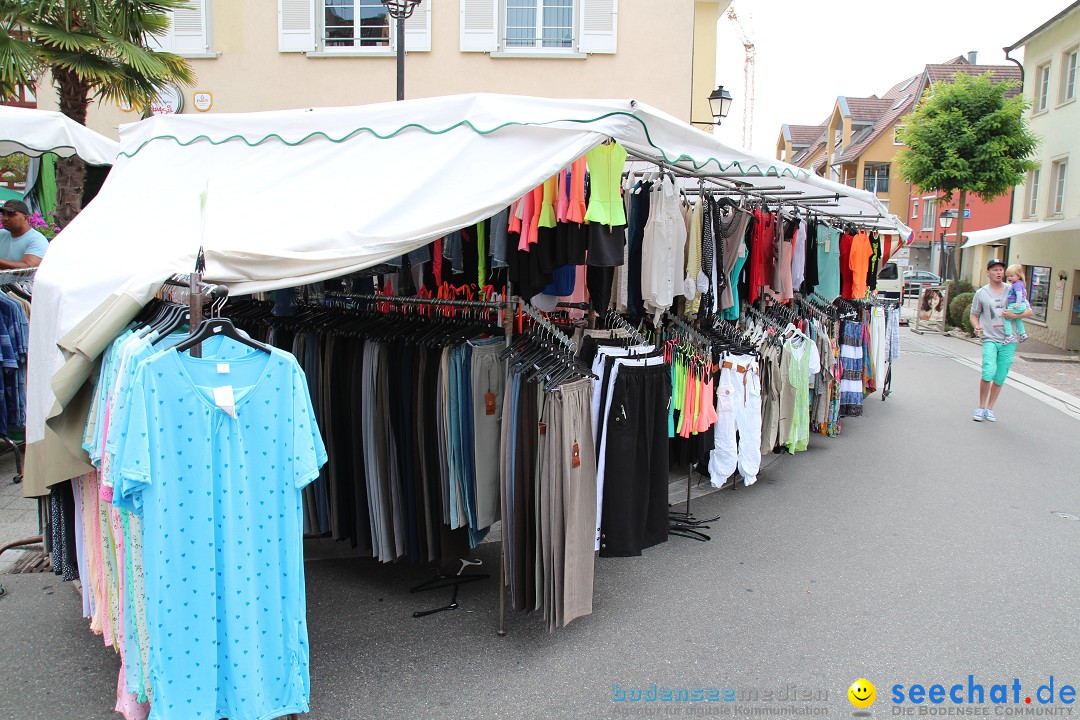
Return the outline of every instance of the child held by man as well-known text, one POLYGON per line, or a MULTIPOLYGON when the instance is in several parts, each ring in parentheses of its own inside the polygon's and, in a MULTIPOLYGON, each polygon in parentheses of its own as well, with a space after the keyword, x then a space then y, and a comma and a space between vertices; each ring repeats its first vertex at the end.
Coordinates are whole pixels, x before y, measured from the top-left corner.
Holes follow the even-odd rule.
MULTIPOLYGON (((1028 298, 1024 278, 1024 267, 1018 263, 1006 267, 1006 281, 1009 286, 1007 301, 1007 309, 1013 313, 1020 314, 1026 311, 1028 307, 1028 298)), ((1019 319, 1004 319, 1004 333, 1007 339, 1015 336, 1020 342, 1025 342, 1028 338, 1023 321, 1019 319)))

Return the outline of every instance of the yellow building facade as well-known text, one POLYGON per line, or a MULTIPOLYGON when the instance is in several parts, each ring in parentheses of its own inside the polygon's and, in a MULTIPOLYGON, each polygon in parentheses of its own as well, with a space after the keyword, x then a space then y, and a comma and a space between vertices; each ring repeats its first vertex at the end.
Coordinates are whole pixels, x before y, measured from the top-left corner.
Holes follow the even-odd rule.
MULTIPOLYGON (((685 120, 712 121, 707 98, 715 86, 716 24, 731 0, 669 0, 661 4, 622 0, 545 0, 528 4, 510 0, 423 0, 406 24, 405 97, 416 98, 475 92, 490 92, 562 98, 634 98, 685 120)), ((245 112, 319 106, 345 106, 395 100, 397 32, 379 0, 278 0, 276 4, 265 0, 195 0, 190 11, 178 11, 168 36, 160 41, 162 47, 187 57, 198 78, 195 86, 179 89, 185 113, 245 112)), ((106 103, 91 105, 88 126, 110 137, 117 137, 119 124, 138 120, 137 114, 106 103)), ((37 107, 56 110, 56 95, 41 89, 37 107)), ((39 87, 50 85, 46 76, 39 87)))

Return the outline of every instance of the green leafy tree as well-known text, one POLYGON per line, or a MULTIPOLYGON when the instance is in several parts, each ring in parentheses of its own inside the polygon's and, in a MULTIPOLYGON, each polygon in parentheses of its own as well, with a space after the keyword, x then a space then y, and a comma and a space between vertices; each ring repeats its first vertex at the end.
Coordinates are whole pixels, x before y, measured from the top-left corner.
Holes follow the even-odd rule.
MULTIPOLYGON (((175 54, 153 50, 147 43, 150 36, 162 36, 169 28, 168 12, 188 5, 188 0, 0 0, 0 81, 0 97, 11 97, 18 86, 38 81, 44 72, 49 72, 57 89, 61 113, 85 126, 90 101, 127 102, 137 110, 145 112, 161 88, 171 83, 191 85, 195 76, 187 61, 175 54)), ((80 210, 86 168, 79 158, 57 161, 57 216, 63 226, 80 210)))
POLYGON ((968 193, 976 194, 988 202, 1007 193, 1024 180, 1024 174, 1038 166, 1029 159, 1037 149, 1039 139, 1030 131, 1024 112, 1030 105, 1021 94, 1006 97, 1011 89, 1018 87, 1016 82, 994 82, 989 73, 977 76, 958 73, 952 82, 933 83, 915 110, 905 118, 902 136, 905 146, 897 155, 902 178, 923 191, 942 191, 945 202, 951 202, 954 194, 959 193, 959 205, 956 229, 955 277, 960 277, 960 240, 963 236, 964 214, 968 193))

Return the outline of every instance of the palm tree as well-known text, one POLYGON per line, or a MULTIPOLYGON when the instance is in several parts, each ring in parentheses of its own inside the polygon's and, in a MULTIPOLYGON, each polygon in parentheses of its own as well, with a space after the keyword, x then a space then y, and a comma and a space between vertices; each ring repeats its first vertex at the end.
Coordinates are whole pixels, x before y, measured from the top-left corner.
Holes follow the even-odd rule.
MULTIPOLYGON (((6 32, 0 34, 0 97, 12 97, 17 86, 36 82, 45 70, 50 73, 58 92, 61 113, 85 126, 88 106, 92 100, 129 103, 133 108, 146 112, 159 90, 170 83, 193 84, 195 75, 187 61, 175 54, 153 50, 148 45, 149 38, 167 33, 169 22, 168 12, 187 6, 189 0, 0 0, 0 24, 6 32)), ((81 160, 76 157, 57 161, 57 216, 63 226, 80 211, 85 168, 81 160)))

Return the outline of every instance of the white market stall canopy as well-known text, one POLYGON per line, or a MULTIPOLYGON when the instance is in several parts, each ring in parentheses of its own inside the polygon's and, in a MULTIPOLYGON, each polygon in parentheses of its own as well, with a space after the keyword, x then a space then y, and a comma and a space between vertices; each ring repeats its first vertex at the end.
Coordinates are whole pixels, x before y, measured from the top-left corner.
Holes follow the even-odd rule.
POLYGON ((1011 223, 993 228, 965 233, 966 241, 962 247, 963 249, 992 242, 999 240, 1023 235, 1041 233, 1060 232, 1080 229, 1080 216, 1065 220, 1033 221, 1011 223))
POLYGON ((121 126, 121 148, 114 167, 98 195, 54 241, 39 270, 35 286, 29 390, 27 495, 81 470, 81 449, 46 447, 46 417, 52 430, 69 421, 60 415, 82 385, 93 358, 170 274, 192 271, 199 246, 205 247, 207 281, 227 284, 233 294, 295 286, 363 269, 410 251, 448 233, 490 217, 600 143, 613 138, 639 157, 753 186, 782 184, 786 193, 839 196, 832 213, 856 215, 908 237, 911 233, 870 193, 822 179, 796 167, 734 149, 667 114, 632 100, 568 100, 477 94, 343 108, 306 109, 245 114, 172 115, 121 126))
POLYGON ((53 153, 64 158, 77 155, 90 165, 112 165, 119 149, 118 143, 91 130, 58 112, 4 106, 0 106, 0 156, 16 153, 21 153, 36 158, 46 153, 53 153))

